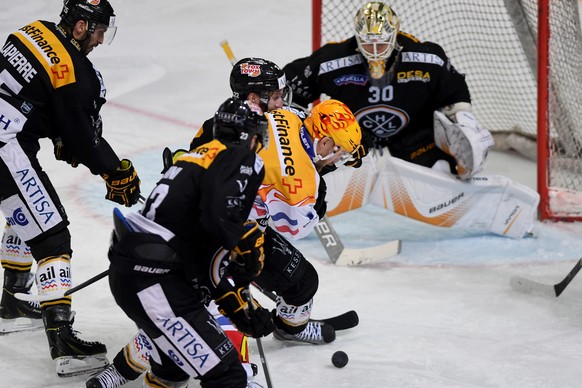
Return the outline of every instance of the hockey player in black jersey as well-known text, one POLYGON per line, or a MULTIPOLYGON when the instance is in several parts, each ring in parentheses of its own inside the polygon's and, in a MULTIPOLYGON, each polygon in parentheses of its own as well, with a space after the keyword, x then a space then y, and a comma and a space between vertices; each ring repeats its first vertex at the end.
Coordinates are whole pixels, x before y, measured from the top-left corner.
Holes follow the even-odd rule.
POLYGON ((386 3, 375 1, 363 5, 354 18, 354 36, 342 42, 326 44, 307 57, 296 59, 282 68, 293 91, 293 103, 305 107, 323 95, 342 101, 354 112, 363 131, 363 144, 378 149, 369 157, 364 159, 364 169, 340 169, 326 176, 329 190, 328 201, 328 215, 334 215, 371 203, 423 222, 444 227, 460 227, 517 238, 527 235, 532 226, 539 198, 536 192, 505 177, 474 178, 483 168, 489 149, 494 145, 490 132, 480 125, 471 111, 471 99, 464 75, 457 71, 441 46, 433 42, 422 42, 411 34, 400 31, 400 19, 386 3), (398 189, 403 181, 407 191, 398 189), (349 196, 354 192, 365 194, 354 197, 349 196), (393 179, 396 171, 400 180, 393 179))
POLYGON ((151 367, 145 377, 144 387, 186 387, 190 377, 200 380, 201 387, 247 387, 247 375, 239 360, 237 351, 206 307, 212 299, 238 329, 249 336, 260 337, 271 333, 274 328, 270 312, 257 305, 249 312, 247 291, 249 282, 261 273, 264 261, 263 243, 264 237, 256 222, 247 222, 250 210, 265 173, 263 161, 255 152, 268 145, 267 122, 261 111, 238 99, 230 98, 221 105, 215 115, 214 139, 179 157, 153 189, 140 212, 117 217, 115 232, 109 252, 110 265, 109 280, 112 293, 117 303, 124 311, 151 340, 154 346, 149 359, 151 367))
POLYGON ((106 90, 101 75, 86 56, 96 47, 112 39, 116 29, 114 10, 107 0, 65 0, 58 24, 45 21, 35 21, 10 34, 2 47, 0 61, 0 210, 8 222, 2 242, 1 262, 4 269, 4 280, 0 310, 0 334, 43 327, 43 319, 52 358, 57 361, 57 373, 62 376, 87 372, 107 364, 105 344, 80 340, 72 327, 74 314, 71 310, 71 297, 60 298, 35 305, 14 299, 14 293, 29 291, 36 278, 31 272, 33 258, 37 263, 36 282, 40 293, 59 295, 70 287, 70 261, 72 252, 67 215, 52 184, 36 156, 40 147, 39 138, 53 139, 55 156, 74 167, 81 164, 104 179, 106 186, 106 199, 128 206, 135 204, 139 196, 139 179, 131 162, 126 159, 120 159, 102 135, 103 130, 100 109, 105 102, 106 90), (28 318, 28 324, 21 325, 23 318, 28 318))

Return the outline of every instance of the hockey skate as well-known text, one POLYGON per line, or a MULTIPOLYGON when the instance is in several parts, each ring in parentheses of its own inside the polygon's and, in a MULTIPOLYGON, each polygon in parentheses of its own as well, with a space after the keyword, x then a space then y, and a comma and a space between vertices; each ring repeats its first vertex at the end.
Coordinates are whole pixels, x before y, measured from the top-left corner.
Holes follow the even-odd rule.
POLYGON ((0 335, 3 335, 17 332, 38 330, 44 328, 42 318, 40 305, 36 302, 27 302, 18 300, 14 296, 15 293, 30 293, 30 289, 34 282, 34 275, 30 273, 24 273, 6 270, 4 272, 4 284, 0 306, 0 335))
POLYGON ((87 379, 86 386, 88 388, 116 388, 120 387, 130 381, 121 374, 113 364, 111 364, 106 368, 88 380, 87 379))
POLYGON ((296 334, 290 334, 278 328, 274 330, 273 335, 276 339, 283 341, 290 341, 302 343, 317 344, 326 344, 334 341, 336 337, 335 331, 333 327, 322 322, 316 321, 309 321, 304 330, 296 334))
POLYGON ((73 330, 72 326, 74 319, 74 314, 67 305, 58 305, 49 307, 44 311, 45 327, 50 350, 51 356, 56 362, 56 368, 57 374, 61 377, 66 377, 95 372, 107 366, 109 363, 106 357, 106 345, 95 341, 86 341, 77 337, 77 332, 73 330))

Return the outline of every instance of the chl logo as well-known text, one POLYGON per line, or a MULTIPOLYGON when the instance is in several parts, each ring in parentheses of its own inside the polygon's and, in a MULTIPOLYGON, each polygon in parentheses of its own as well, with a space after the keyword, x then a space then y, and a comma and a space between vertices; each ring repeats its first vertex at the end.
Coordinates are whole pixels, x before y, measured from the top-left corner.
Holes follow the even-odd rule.
POLYGON ((22 210, 22 208, 17 208, 13 213, 12 217, 7 217, 6 219, 8 224, 12 226, 15 225, 24 226, 28 224, 29 222, 26 217, 22 210))
POLYGON ((376 105, 359 110, 355 115, 362 129, 370 131, 376 136, 380 138, 387 138, 392 136, 408 125, 410 119, 406 112, 397 108, 386 105, 376 105))

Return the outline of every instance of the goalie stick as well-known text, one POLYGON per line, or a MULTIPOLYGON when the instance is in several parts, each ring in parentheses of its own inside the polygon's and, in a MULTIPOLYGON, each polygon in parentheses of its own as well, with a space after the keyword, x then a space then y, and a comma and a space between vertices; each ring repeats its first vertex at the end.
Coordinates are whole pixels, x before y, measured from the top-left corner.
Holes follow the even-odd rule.
MULTIPOLYGON (((316 234, 333 264, 340 266, 353 266, 376 263, 385 259, 399 254, 401 250, 401 240, 395 240, 378 246, 365 248, 355 249, 345 248, 339 236, 325 214, 314 228, 316 234)), ((219 43, 232 66, 236 64, 237 60, 227 40, 223 40, 219 43)))
POLYGON ((530 293, 535 295, 553 297, 559 297, 564 290, 582 268, 582 259, 580 259, 562 281, 553 285, 544 284, 533 280, 517 276, 510 278, 510 286, 515 290, 526 293, 530 293))

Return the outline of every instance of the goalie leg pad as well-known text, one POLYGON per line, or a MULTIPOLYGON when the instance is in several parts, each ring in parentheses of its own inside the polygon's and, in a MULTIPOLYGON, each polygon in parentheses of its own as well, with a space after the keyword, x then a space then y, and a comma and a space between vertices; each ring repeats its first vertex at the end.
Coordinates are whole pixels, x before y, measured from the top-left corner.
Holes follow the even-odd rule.
POLYGON ((351 167, 343 166, 332 172, 325 174, 323 178, 327 186, 326 203, 327 201, 327 216, 332 216, 359 208, 366 204, 368 196, 375 182, 377 173, 374 154, 371 154, 362 159, 362 164, 359 168, 355 169, 351 167))
POLYGON ((461 181, 448 174, 391 157, 385 156, 386 160, 380 172, 377 183, 370 197, 371 204, 391 210, 398 214, 435 226, 463 228, 484 233, 493 233, 512 238, 521 238, 525 236, 533 224, 540 197, 535 191, 504 176, 476 176, 467 181, 461 181))

